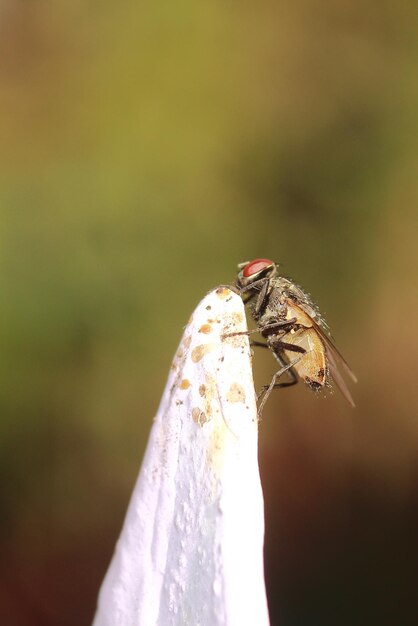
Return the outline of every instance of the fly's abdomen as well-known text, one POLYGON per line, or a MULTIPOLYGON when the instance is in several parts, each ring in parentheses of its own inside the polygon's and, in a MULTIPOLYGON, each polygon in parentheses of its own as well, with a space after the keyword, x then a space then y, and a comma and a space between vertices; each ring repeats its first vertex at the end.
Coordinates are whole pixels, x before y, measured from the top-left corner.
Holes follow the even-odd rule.
POLYGON ((287 361, 289 362, 296 361, 293 368, 301 379, 312 389, 320 389, 324 387, 327 381, 327 364, 324 344, 315 329, 311 328, 300 328, 289 333, 282 339, 287 343, 300 346, 307 351, 302 356, 298 353, 290 350, 283 350, 287 361), (301 356, 300 360, 296 359, 301 356))

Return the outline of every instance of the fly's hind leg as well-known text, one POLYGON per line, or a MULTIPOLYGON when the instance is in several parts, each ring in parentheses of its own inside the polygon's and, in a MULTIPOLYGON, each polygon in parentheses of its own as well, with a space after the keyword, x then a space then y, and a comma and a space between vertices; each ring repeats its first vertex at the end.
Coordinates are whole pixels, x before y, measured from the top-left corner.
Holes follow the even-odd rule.
MULTIPOLYGON (((299 358, 284 366, 273 375, 271 382, 269 386, 263 388, 259 396, 259 399, 262 395, 262 398, 258 408, 258 417, 261 418, 262 412, 265 404, 269 396, 278 383, 276 382, 284 373, 288 371, 290 372, 292 367, 300 360, 300 356, 299 358)), ((296 375, 293 372, 293 375, 295 382, 289 381, 291 384, 295 384, 297 381, 296 375)), ((283 386, 283 382, 282 384, 279 386, 283 386)))
POLYGON ((291 386, 298 383, 298 379, 293 368, 303 357, 306 352, 306 350, 300 346, 292 344, 287 344, 283 342, 280 342, 280 347, 294 352, 298 352, 299 356, 290 363, 287 364, 278 352, 273 353, 281 366, 281 369, 273 375, 270 385, 266 386, 263 386, 258 396, 258 400, 262 398, 258 408, 258 416, 261 417, 264 406, 273 389, 291 386), (287 372, 291 380, 285 381, 278 383, 277 381, 285 372, 287 372))
MULTIPOLYGON (((291 386, 298 383, 298 379, 295 372, 291 367, 300 359, 296 359, 296 361, 291 364, 290 368, 286 369, 289 365, 278 352, 274 354, 276 359, 281 366, 283 371, 282 373, 287 373, 290 379, 290 380, 278 383, 276 382, 272 388, 272 389, 291 386)), ((270 386, 270 385, 263 386, 258 394, 257 399, 259 399, 266 393, 270 386)), ((258 343, 256 344, 267 348, 270 347, 266 344, 258 343)), ((300 352, 305 352, 303 348, 300 348, 300 352)), ((277 374, 276 379, 280 376, 278 372, 277 374)))
POLYGON ((283 373, 287 373, 290 379, 291 380, 280 382, 274 382, 273 385, 266 385, 262 387, 257 397, 259 399, 264 395, 268 393, 269 395, 273 389, 281 388, 286 387, 292 386, 298 383, 298 379, 296 373, 292 368, 299 359, 289 365, 284 364, 283 368, 273 376, 272 382, 274 378, 278 379, 283 373))
POLYGON ((262 388, 259 398, 262 396, 262 398, 258 408, 258 417, 261 418, 262 412, 265 404, 269 396, 274 388, 289 386, 296 384, 298 380, 295 373, 291 368, 304 356, 302 355, 285 366, 284 366, 273 375, 270 385, 262 388), (290 377, 291 375, 292 380, 281 383, 276 382, 285 372, 289 372, 290 377))
POLYGON ((250 346, 260 347, 269 349, 269 347, 267 343, 265 343, 258 341, 251 340, 250 342, 250 346))

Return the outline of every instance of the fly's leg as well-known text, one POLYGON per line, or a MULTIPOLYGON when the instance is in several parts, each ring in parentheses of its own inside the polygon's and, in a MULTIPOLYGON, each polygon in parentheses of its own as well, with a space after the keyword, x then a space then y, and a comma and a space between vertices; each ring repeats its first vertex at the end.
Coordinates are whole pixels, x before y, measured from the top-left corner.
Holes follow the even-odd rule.
POLYGON ((230 333, 223 334, 221 337, 222 340, 232 337, 239 336, 248 336, 251 334, 255 333, 259 333, 259 329, 251 329, 253 330, 242 331, 230 333))
POLYGON ((268 283, 270 279, 268 278, 262 278, 242 287, 238 287, 239 292, 242 293, 253 290, 257 290, 262 284, 262 286, 266 283, 268 283))
POLYGON ((261 311, 265 303, 269 289, 270 285, 270 279, 266 278, 265 281, 262 286, 255 305, 254 312, 254 314, 257 318, 260 314, 260 310, 261 311))
MULTIPOLYGON (((269 393, 275 389, 292 386, 298 383, 299 381, 295 372, 292 368, 295 363, 291 363, 289 368, 283 373, 287 373, 290 379, 290 380, 278 383, 276 382, 269 393)), ((257 396, 258 401, 264 394, 266 394, 270 387, 270 385, 265 385, 267 386, 263 386, 257 396)), ((260 405, 259 413, 261 414, 261 407, 260 405)), ((288 364, 284 364, 284 367, 287 367, 288 364)), ((297 363, 297 359, 295 362, 297 363)))
MULTIPOLYGON (((298 380, 293 370, 289 368, 288 373, 291 381, 284 382, 280 383, 276 383, 274 388, 290 386, 296 384, 298 380)), ((296 345, 292 344, 288 344, 284 342, 280 341, 279 347, 289 350, 303 354, 307 351, 303 347, 296 345)), ((266 348, 267 350, 272 348, 266 343, 258 341, 250 341, 250 346, 266 348)), ((277 359, 281 366, 285 367, 287 364, 279 354, 275 352, 274 355, 276 359, 277 359)), ((258 395, 258 399, 268 388, 268 386, 263 386, 260 393, 258 395)))
MULTIPOLYGON (((285 387, 293 385, 297 383, 298 379, 293 369, 292 368, 287 370, 287 372, 291 380, 286 382, 276 383, 273 388, 285 387)), ((276 351, 275 350, 274 355, 276 359, 283 369, 289 364, 284 360, 284 359, 280 352, 276 351)), ((259 399, 266 392, 269 387, 268 385, 264 385, 261 389, 257 397, 259 399)), ((299 350, 296 350, 304 353, 305 351, 304 349, 298 346, 299 350)), ((266 347, 270 347, 267 345, 266 343, 266 347)))
MULTIPOLYGON (((307 351, 301 346, 280 341, 277 345, 281 348, 291 351, 298 352, 303 354, 307 351)), ((271 349, 271 347, 266 343, 261 342, 257 341, 251 341, 250 344, 252 346, 261 347, 271 349)), ((287 365, 277 354, 274 354, 279 361, 282 366, 287 365)))
MULTIPOLYGON (((305 348, 296 344, 291 344, 284 342, 281 340, 275 344, 273 352, 275 357, 279 363, 282 367, 286 367, 288 364, 285 360, 280 352, 281 349, 285 349, 289 351, 295 352, 300 354, 299 358, 294 361, 294 364, 300 361, 306 352, 305 348)), ((287 371, 292 381, 290 382, 276 383, 273 388, 278 388, 295 384, 299 382, 293 369, 291 369, 287 371)), ((262 392, 267 390, 269 386, 264 386, 258 397, 264 393, 262 392)))
POLYGON ((243 331, 231 333, 227 333, 222 335, 222 339, 228 338, 233 336, 248 335, 255 333, 259 333, 264 330, 282 329, 288 326, 292 326, 296 322, 296 318, 290 318, 292 319, 280 321, 264 325, 259 327, 259 328, 247 331, 243 331))
POLYGON ((228 289, 232 291, 238 295, 242 298, 244 304, 246 304, 252 300, 257 294, 255 290, 253 293, 245 293, 245 292, 256 289, 261 284, 263 285, 260 292, 257 297, 256 312, 258 313, 266 296, 268 288, 268 283, 269 279, 263 278, 249 285, 242 287, 238 287, 233 284, 222 284, 218 286, 218 289, 228 289))
MULTIPOLYGON (((284 350, 288 350, 292 352, 300 352, 301 354, 305 354, 306 350, 300 346, 293 343, 286 343, 284 340, 279 342, 274 345, 284 350)), ((251 341, 251 346, 257 346, 257 348, 267 348, 272 351, 272 348, 268 344, 261 341, 251 341)), ((278 354, 275 353, 275 358, 279 361, 280 365, 287 365, 281 358, 278 354)))
POLYGON ((263 278, 248 285, 240 288, 241 293, 251 290, 254 293, 250 293, 246 298, 242 298, 245 305, 256 296, 256 290, 260 288, 255 306, 254 311, 255 316, 259 316, 260 312, 264 305, 269 291, 270 283, 270 278, 263 278))
POLYGON ((269 345, 266 343, 261 342, 259 341, 255 341, 251 340, 250 343, 251 353, 252 357, 254 355, 254 351, 252 349, 253 345, 255 347, 261 347, 269 349, 269 345))
POLYGON ((293 371, 293 366, 299 362, 306 353, 306 350, 301 346, 293 344, 289 344, 280 340, 275 346, 276 351, 274 351, 274 355, 282 367, 273 377, 269 386, 263 386, 258 396, 259 400, 262 396, 262 400, 259 406, 258 413, 259 417, 261 417, 262 411, 268 397, 273 389, 291 386, 298 383, 298 379, 294 370, 293 371), (286 349, 286 350, 299 353, 299 356, 289 364, 285 362, 282 356, 277 349, 286 349), (292 380, 278 383, 276 382, 280 377, 286 371, 291 379, 292 380))
MULTIPOLYGON (((306 352, 305 348, 299 345, 295 344, 291 344, 280 340, 279 342, 275 344, 275 348, 276 347, 280 349, 284 349, 289 351, 296 352, 303 354, 307 353, 306 352)), ((277 354, 276 357, 277 359, 277 354)))
POLYGON ((278 387, 289 386, 297 383, 297 379, 296 375, 292 369, 303 357, 301 354, 299 357, 295 359, 290 363, 284 366, 273 375, 271 382, 269 386, 264 387, 259 395, 259 399, 262 395, 263 396, 258 408, 258 415, 260 419, 265 404, 267 400, 273 389, 278 387), (286 372, 289 372, 290 377, 291 375, 292 380, 287 383, 279 383, 275 382, 286 372))
POLYGON ((257 294, 257 289, 261 289, 257 297, 257 302, 255 306, 255 314, 258 315, 263 305, 267 295, 269 289, 270 279, 268 278, 262 278, 248 285, 242 287, 238 287, 237 289, 243 300, 244 304, 246 304, 252 300, 257 294), (248 290, 250 293, 243 296, 248 290))

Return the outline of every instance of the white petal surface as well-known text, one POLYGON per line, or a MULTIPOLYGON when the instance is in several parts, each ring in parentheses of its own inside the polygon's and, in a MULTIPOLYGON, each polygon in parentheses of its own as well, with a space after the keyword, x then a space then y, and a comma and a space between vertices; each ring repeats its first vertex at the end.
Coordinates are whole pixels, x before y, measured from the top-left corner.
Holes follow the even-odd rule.
POLYGON ((222 339, 222 333, 246 330, 245 314, 241 298, 224 287, 207 295, 198 306, 188 324, 173 363, 165 391, 153 426, 139 477, 134 490, 116 550, 101 589, 94 626, 265 626, 269 625, 263 569, 264 512, 257 457, 257 416, 248 338, 244 336, 222 339))

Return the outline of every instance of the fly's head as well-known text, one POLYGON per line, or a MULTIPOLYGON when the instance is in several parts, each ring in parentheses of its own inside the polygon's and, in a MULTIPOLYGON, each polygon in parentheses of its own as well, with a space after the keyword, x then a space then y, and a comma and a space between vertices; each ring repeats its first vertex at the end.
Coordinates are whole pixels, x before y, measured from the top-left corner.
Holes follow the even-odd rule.
POLYGON ((277 273, 277 264, 268 259, 261 258, 242 263, 238 265, 239 272, 236 279, 236 286, 240 291, 244 291, 248 293, 252 291, 252 287, 254 287, 254 291, 260 290, 260 287, 265 280, 274 277, 277 273))

